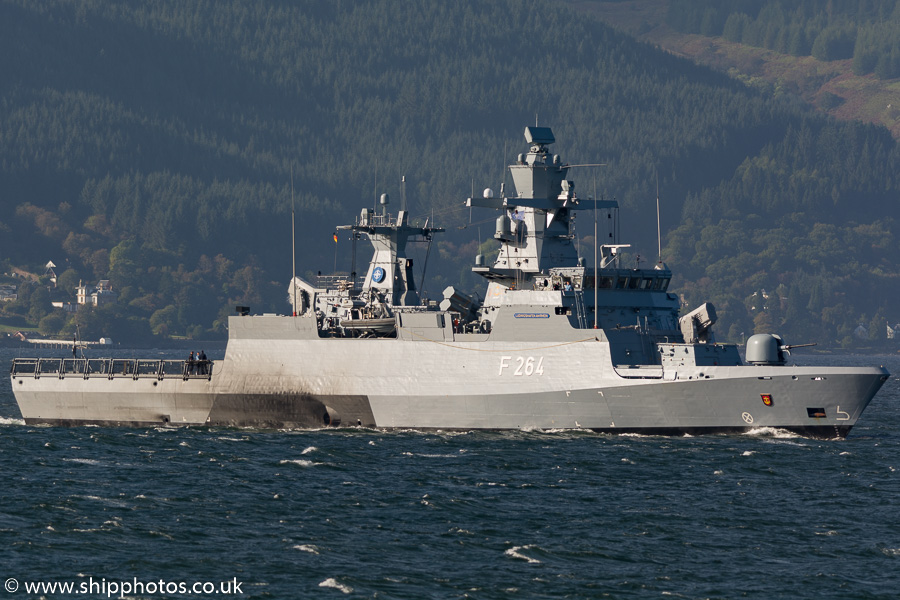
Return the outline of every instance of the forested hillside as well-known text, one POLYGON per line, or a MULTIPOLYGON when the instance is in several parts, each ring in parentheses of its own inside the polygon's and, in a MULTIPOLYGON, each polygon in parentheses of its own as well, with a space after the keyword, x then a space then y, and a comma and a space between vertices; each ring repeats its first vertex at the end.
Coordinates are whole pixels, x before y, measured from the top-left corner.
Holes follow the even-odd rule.
POLYGON ((853 70, 858 75, 873 73, 879 79, 894 79, 900 77, 900 5, 894 0, 861 0, 857 2, 839 2, 816 0, 672 0, 669 4, 667 19, 670 25, 679 31, 712 35, 721 35, 730 41, 761 47, 798 56, 811 56, 824 61, 853 59, 853 70))
MULTIPOLYGON (((349 267, 349 243, 331 241, 332 231, 387 191, 398 208, 402 174, 411 211, 448 227, 429 266, 427 289, 434 297, 449 283, 473 290, 482 285, 468 273, 479 241, 491 239, 494 213, 470 215, 461 205, 473 187, 499 186, 505 166, 523 149, 522 129, 535 121, 553 127, 564 161, 607 163, 604 169, 574 173, 581 194, 601 193, 622 203, 622 238, 646 257, 655 257, 655 177, 659 174, 667 261, 679 275, 676 288, 690 305, 710 299, 717 303, 722 332, 736 340, 758 327, 829 345, 854 343, 851 333, 857 325, 900 320, 891 300, 900 290, 896 258, 898 148, 885 130, 818 117, 794 102, 773 100, 726 77, 640 44, 555 2, 423 3, 399 6, 393 2, 133 2, 1 0, 0 10, 0 255, 5 273, 14 267, 41 274, 48 259, 56 262, 62 288, 108 277, 119 293, 119 303, 77 316, 85 336, 220 335, 234 304, 248 304, 256 311, 286 312, 285 291, 290 274, 291 170, 298 218, 298 269, 302 275, 349 267), (763 289, 778 301, 754 302, 763 289)), ((75 321, 52 311, 43 287, 20 282, 19 299, 2 307, 7 324, 39 324, 48 333, 70 333, 75 321)), ((883 338, 885 328, 873 327, 872 336, 883 338)))

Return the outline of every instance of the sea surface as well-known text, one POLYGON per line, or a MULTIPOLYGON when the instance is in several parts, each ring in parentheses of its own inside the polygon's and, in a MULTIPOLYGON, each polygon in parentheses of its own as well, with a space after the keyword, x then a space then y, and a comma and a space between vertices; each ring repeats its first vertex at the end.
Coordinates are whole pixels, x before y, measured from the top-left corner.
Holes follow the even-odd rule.
MULTIPOLYGON (((742 435, 698 437, 615 436, 576 431, 496 433, 383 432, 367 430, 267 431, 240 429, 137 429, 32 427, 22 422, 5 373, 0 391, 0 597, 259 598, 667 598, 725 598, 898 599, 900 591, 900 382, 889 379, 846 440, 819 441, 769 429, 742 435), (33 584, 73 584, 73 594, 50 588, 35 593, 33 584)), ((794 357, 802 364, 883 364, 900 375, 900 356, 794 357)), ((185 352, 117 350, 116 356, 181 357, 185 352)), ((0 349, 2 364, 35 351, 0 349)))

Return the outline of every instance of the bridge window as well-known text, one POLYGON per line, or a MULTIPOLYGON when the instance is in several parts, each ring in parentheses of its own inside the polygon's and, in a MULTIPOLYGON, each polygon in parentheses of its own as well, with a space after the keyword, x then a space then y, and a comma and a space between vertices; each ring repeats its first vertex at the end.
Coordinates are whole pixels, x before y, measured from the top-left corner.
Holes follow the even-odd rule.
POLYGON ((654 290, 665 291, 669 284, 671 278, 665 277, 659 277, 654 280, 653 288, 654 290))

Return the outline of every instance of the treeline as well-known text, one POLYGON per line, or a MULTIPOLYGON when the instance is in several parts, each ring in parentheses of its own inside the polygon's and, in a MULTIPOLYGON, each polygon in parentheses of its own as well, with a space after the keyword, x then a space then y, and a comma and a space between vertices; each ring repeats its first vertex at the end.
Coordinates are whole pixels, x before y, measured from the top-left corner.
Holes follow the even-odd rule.
MULTIPOLYGON (((713 298, 724 321, 753 325, 754 315, 744 302, 757 288, 776 289, 785 274, 802 273, 819 284, 822 312, 841 304, 843 318, 829 342, 841 341, 840 331, 880 311, 890 319, 898 269, 883 257, 862 261, 855 273, 816 231, 833 231, 837 240, 881 226, 896 250, 898 150, 887 132, 858 124, 841 124, 635 41, 560 4, 516 1, 423 3, 401 10, 387 0, 364 3, 139 1, 130 3, 4 0, 0 10, 0 97, 0 261, 39 274, 51 259, 68 283, 53 293, 73 297, 72 282, 111 279, 120 303, 94 311, 124 332, 118 336, 181 335, 195 337, 223 335, 224 318, 238 303, 258 312, 287 312, 286 289, 291 271, 290 243, 291 179, 297 220, 298 272, 306 277, 350 267, 347 239, 331 242, 335 225, 349 222, 383 191, 392 195, 391 211, 399 209, 401 175, 412 214, 447 227, 429 261, 426 287, 433 297, 449 284, 477 293, 483 287, 469 272, 480 241, 491 238, 495 213, 465 209, 462 204, 473 188, 499 187, 505 168, 525 147, 522 130, 535 122, 553 127, 563 161, 607 165, 573 172, 579 195, 616 197, 622 206, 622 242, 656 252, 655 185, 659 179, 671 267, 684 270, 680 285, 690 303, 713 298), (810 246, 807 252, 780 258, 777 270, 744 258, 762 253, 766 223, 778 225, 789 244, 810 246), (843 268, 850 283, 882 277, 885 287, 862 298, 824 282, 843 268), (746 218, 761 234, 742 244, 715 245, 716 232, 746 218)), ((26 291, 19 302, 1 306, 0 318, 69 334, 75 318, 60 325, 43 294, 26 291)), ((776 316, 778 331, 798 326, 776 316)))
MULTIPOLYGON (((857 345, 852 333, 861 324, 869 326, 873 319, 894 324, 900 316, 885 299, 900 285, 895 253, 898 246, 896 192, 896 169, 900 156, 888 133, 880 128, 804 118, 788 129, 783 139, 762 148, 758 155, 743 162, 730 179, 686 199, 683 222, 670 236, 666 256, 683 268, 685 295, 693 305, 705 298, 715 298, 730 321, 729 338, 733 340, 753 331, 784 331, 823 344, 857 345), (763 292, 772 298, 763 303, 763 292)), ((870 328, 872 341, 886 341, 886 326, 870 328)))
POLYGON ((811 56, 824 61, 853 59, 853 71, 858 75, 873 73, 880 79, 900 78, 900 6, 894 0, 863 0, 843 2, 828 0, 767 0, 763 2, 752 0, 670 0, 666 21, 677 31, 723 37, 730 41, 773 50, 797 56, 811 56))

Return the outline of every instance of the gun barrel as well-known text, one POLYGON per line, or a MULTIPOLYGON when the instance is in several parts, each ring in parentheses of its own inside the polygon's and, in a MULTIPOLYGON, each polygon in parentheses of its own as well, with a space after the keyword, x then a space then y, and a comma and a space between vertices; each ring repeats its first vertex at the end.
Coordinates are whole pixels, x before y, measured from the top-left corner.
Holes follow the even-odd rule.
POLYGON ((804 344, 800 344, 788 345, 781 346, 783 350, 791 350, 797 348, 816 346, 818 344, 816 343, 808 343, 804 344))

